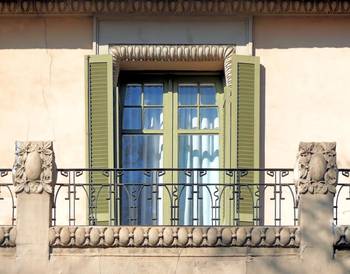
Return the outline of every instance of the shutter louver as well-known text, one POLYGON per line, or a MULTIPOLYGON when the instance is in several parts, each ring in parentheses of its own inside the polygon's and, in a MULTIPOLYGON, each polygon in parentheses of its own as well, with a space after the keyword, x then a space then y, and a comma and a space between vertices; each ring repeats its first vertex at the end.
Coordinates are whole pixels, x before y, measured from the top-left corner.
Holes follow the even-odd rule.
MULTIPOLYGON (((89 165, 90 168, 113 168, 113 156, 114 152, 113 145, 113 108, 112 57, 108 55, 87 56, 88 96, 88 133, 89 165)), ((110 213, 112 212, 111 201, 109 198, 109 187, 101 185, 108 185, 110 179, 101 172, 94 172, 89 175, 89 180, 92 186, 90 190, 90 218, 94 218, 97 223, 101 225, 108 224, 110 219, 110 213)))
MULTIPOLYGON (((235 167, 240 168, 259 168, 259 148, 260 122, 259 113, 260 99, 259 92, 260 80, 260 67, 258 57, 242 56, 234 56, 233 63, 234 67, 232 71, 236 74, 233 83, 233 94, 236 98, 236 106, 232 106, 236 109, 236 124, 234 127, 236 139, 234 142, 236 145, 235 167)), ((252 224, 257 214, 259 214, 258 209, 254 208, 257 197, 255 195, 258 186, 250 187, 242 187, 240 192, 239 211, 240 220, 241 224, 252 224)), ((259 181, 259 172, 248 172, 247 175, 237 177, 237 182, 243 185, 252 184, 257 184, 259 181)))

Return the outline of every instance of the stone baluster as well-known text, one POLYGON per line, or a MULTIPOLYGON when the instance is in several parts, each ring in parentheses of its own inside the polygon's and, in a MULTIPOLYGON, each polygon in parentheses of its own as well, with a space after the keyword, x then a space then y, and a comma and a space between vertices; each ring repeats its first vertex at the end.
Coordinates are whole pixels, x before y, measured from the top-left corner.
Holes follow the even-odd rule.
POLYGON ((14 174, 13 178, 15 190, 17 197, 17 218, 16 263, 17 273, 44 273, 48 269, 49 249, 48 235, 51 218, 51 204, 54 180, 56 176, 55 173, 54 155, 52 142, 16 142, 16 159, 14 165, 14 174))

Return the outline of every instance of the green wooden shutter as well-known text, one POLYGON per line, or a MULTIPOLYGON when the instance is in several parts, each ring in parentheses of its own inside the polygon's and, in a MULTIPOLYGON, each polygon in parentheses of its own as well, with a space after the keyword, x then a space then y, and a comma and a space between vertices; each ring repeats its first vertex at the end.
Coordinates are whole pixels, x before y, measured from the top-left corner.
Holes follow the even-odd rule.
MULTIPOLYGON (((96 55, 94 56, 87 56, 86 61, 87 91, 88 149, 88 166, 91 168, 114 168, 113 126, 113 76, 112 55, 96 55)), ((97 219, 97 224, 108 224, 112 210, 111 206, 112 202, 109 198, 109 191, 108 187, 101 187, 101 184, 107 185, 110 179, 101 172, 89 173, 89 181, 94 186, 90 191, 90 210, 89 215, 97 219)))
MULTIPOLYGON (((239 168, 259 168, 259 161, 260 113, 260 65, 258 57, 248 56, 240 56, 234 55, 232 65, 232 73, 233 119, 232 133, 233 139, 232 141, 234 154, 233 157, 233 166, 239 168)), ((239 218, 242 224, 251 224, 258 213, 258 209, 254 209, 254 204, 257 198, 255 194, 257 187, 251 188, 241 187, 241 199, 237 204, 239 211, 239 218)), ((257 184, 259 181, 259 172, 250 172, 245 176, 237 176, 237 182, 244 184, 252 183, 257 184)))

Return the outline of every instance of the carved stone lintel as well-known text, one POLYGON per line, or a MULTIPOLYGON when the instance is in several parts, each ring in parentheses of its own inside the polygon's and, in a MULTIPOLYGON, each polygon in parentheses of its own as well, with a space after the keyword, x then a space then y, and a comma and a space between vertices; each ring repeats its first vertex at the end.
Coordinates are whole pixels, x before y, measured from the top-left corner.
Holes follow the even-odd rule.
POLYGON ((336 156, 336 144, 331 142, 330 143, 324 142, 320 143, 310 142, 301 142, 299 146, 299 151, 297 157, 297 164, 295 172, 297 174, 296 183, 299 194, 311 193, 312 194, 325 194, 330 193, 335 194, 336 190, 338 169, 337 171, 336 156))
POLYGON ((113 56, 114 70, 114 85, 117 85, 119 70, 119 66, 120 62, 150 61, 153 62, 201 62, 222 61, 224 64, 225 77, 227 86, 231 86, 232 82, 231 70, 232 68, 232 57, 235 52, 235 45, 116 45, 110 47, 110 52, 113 56))
POLYGON ((44 142, 43 140, 38 142, 16 142, 16 159, 14 165, 13 180, 15 188, 15 192, 18 193, 23 191, 27 193, 41 193, 44 191, 48 193, 52 193, 53 175, 53 163, 54 159, 53 150, 53 146, 51 141, 44 142))

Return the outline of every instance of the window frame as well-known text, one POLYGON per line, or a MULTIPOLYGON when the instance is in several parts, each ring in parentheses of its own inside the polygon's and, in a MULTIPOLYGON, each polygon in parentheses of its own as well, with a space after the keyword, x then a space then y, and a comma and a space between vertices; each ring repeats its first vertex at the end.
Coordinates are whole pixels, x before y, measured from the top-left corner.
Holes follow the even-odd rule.
MULTIPOLYGON (((228 94, 237 95, 239 88, 237 77, 237 65, 246 63, 249 64, 254 64, 255 78, 249 79, 254 82, 255 105, 251 109, 254 113, 256 123, 254 127, 254 146, 255 152, 253 156, 255 161, 249 166, 256 168, 259 167, 259 162, 260 158, 259 147, 260 142, 259 135, 260 129, 259 90, 260 83, 259 80, 259 57, 251 56, 243 56, 235 55, 235 46, 205 45, 122 45, 114 46, 110 45, 110 53, 113 55, 105 55, 87 56, 87 64, 91 64, 92 58, 96 58, 96 62, 104 62, 108 64, 110 77, 107 84, 113 87, 114 98, 112 99, 119 101, 117 87, 120 69, 122 68, 123 63, 138 62, 142 65, 142 62, 151 62, 155 64, 163 62, 162 68, 167 67, 167 63, 172 62, 180 62, 180 67, 182 62, 187 64, 203 62, 203 65, 209 62, 223 62, 225 66, 221 67, 225 74, 226 85, 225 89, 229 90, 228 94)), ((237 110, 237 100, 233 95, 232 98, 225 98, 225 107, 229 106, 230 118, 237 110)), ((229 154, 232 168, 237 168, 236 158, 237 138, 233 140, 233 148, 229 154)), ((90 96, 95 93, 94 89, 88 88, 87 111, 88 119, 90 119, 90 96)), ((108 132, 112 132, 118 135, 118 132, 114 132, 119 126, 108 127, 108 132)), ((87 138, 88 155, 91 155, 90 146, 91 139, 87 138)), ((92 162, 92 160, 88 158, 88 167, 97 167, 92 162)), ((237 133, 237 125, 230 125, 233 133, 237 133)), ((108 116, 106 116, 106 120, 114 116, 114 112, 110 113, 108 111, 108 116)), ((113 155, 116 148, 107 150, 113 155)), ((112 135, 112 138, 108 138, 108 142, 116 140, 112 135)), ((86 131, 88 137, 90 134, 90 126, 86 131)), ((110 103, 110 99, 105 104, 109 109, 110 103)), ((89 81, 89 75, 87 72, 86 76, 87 84, 89 81)), ((105 128, 105 132, 106 137, 110 136, 105 128)), ((117 123, 118 119, 112 119, 113 123, 117 123)), ((115 103, 111 102, 112 107, 115 103)))
MULTIPOLYGON (((120 100, 115 106, 114 112, 116 117, 119 117, 118 123, 120 128, 114 131, 120 133, 113 139, 118 140, 118 149, 115 153, 115 158, 120 165, 116 166, 122 168, 122 143, 121 143, 123 132, 129 132, 122 129, 122 116, 123 106, 122 101, 125 90, 127 84, 143 84, 152 83, 154 84, 163 83, 164 87, 163 100, 163 120, 169 123, 163 123, 163 129, 159 130, 151 130, 143 129, 130 131, 131 133, 142 134, 163 134, 163 162, 161 166, 164 168, 179 168, 178 150, 180 134, 215 134, 219 136, 219 168, 226 168, 225 163, 225 156, 231 148, 225 148, 225 138, 230 129, 225 129, 225 116, 224 101, 225 97, 224 78, 223 72, 190 72, 186 71, 180 72, 176 71, 162 72, 157 71, 151 72, 129 71, 121 71, 117 89, 120 100), (178 85, 184 83, 214 83, 216 91, 216 106, 218 110, 219 125, 219 129, 178 129, 178 118, 177 111, 179 107, 178 100, 178 85)), ((169 198, 166 194, 163 198, 163 225, 176 225, 171 222, 171 211, 169 198)), ((177 182, 178 178, 177 172, 167 172, 164 176, 164 180, 177 182)), ((223 180, 221 172, 219 181, 223 180)), ((199 108, 199 101, 197 105, 199 108)))

